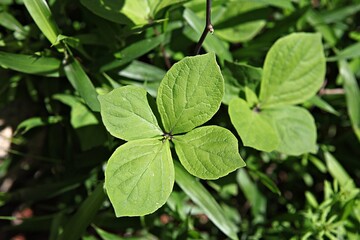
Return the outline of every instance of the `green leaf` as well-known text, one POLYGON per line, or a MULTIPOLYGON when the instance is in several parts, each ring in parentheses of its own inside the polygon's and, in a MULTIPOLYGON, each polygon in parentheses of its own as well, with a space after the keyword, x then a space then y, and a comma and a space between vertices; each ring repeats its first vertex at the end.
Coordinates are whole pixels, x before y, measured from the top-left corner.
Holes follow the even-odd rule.
POLYGON ((146 90, 140 87, 134 86, 124 86, 116 89, 107 94, 98 96, 101 106, 101 113, 104 124, 108 131, 114 136, 128 141, 138 139, 151 138, 161 136, 163 133, 158 124, 156 118, 151 109, 148 102, 146 90))
POLYGON ((114 208, 117 217, 124 216, 138 216, 152 213, 162 206, 166 201, 172 191, 174 180, 174 169, 170 150, 169 141, 164 141, 153 139, 147 139, 143 140, 137 140, 128 142, 118 148, 109 159, 105 173, 105 185, 107 193, 114 208))
POLYGON ((262 78, 260 94, 261 107, 271 107, 288 104, 295 104, 300 103, 312 97, 319 90, 323 83, 325 75, 325 59, 320 35, 307 33, 294 33, 280 39, 272 46, 267 55, 265 60, 262 78))
POLYGON ((57 26, 54 20, 53 21, 52 15, 50 9, 45 0, 24 0, 24 3, 28 11, 35 22, 39 28, 53 45, 56 41, 57 36, 59 33, 57 26))
POLYGON ((18 133, 23 134, 36 127, 44 126, 58 123, 59 122, 63 119, 62 118, 61 116, 50 116, 45 119, 46 118, 37 117, 33 117, 25 120, 18 125, 16 130, 14 134, 18 133))
POLYGON ((271 191, 276 194, 281 195, 281 192, 277 186, 271 178, 265 174, 261 172, 254 169, 251 169, 251 174, 254 175, 259 178, 260 181, 271 191))
POLYGON ((162 120, 166 132, 174 134, 186 132, 208 121, 216 113, 220 106, 224 90, 224 81, 216 61, 214 53, 191 57, 187 57, 174 65, 167 73, 161 83, 158 90, 157 104, 162 120))
POLYGON ((329 113, 331 113, 337 116, 341 115, 340 114, 339 112, 335 110, 332 106, 319 96, 315 95, 304 104, 305 106, 308 105, 313 105, 329 113))
POLYGON ((269 122, 267 118, 263 116, 262 112, 256 111, 256 109, 250 109, 247 102, 239 98, 236 98, 231 101, 229 105, 229 115, 232 123, 240 136, 244 146, 248 146, 254 148, 258 150, 265 151, 269 152, 275 150, 279 146, 280 140, 277 133, 275 128, 269 122))
POLYGON ((60 71, 61 61, 55 58, 47 57, 32 55, 28 55, 9 53, 0 51, 0 64, 2 67, 11 69, 17 71, 30 74, 41 75, 49 77, 60 77, 60 71))
POLYGON ((121 52, 114 53, 114 55, 118 55, 122 58, 120 59, 112 59, 108 62, 101 66, 100 71, 108 71, 118 67, 122 66, 143 55, 160 45, 164 40, 164 35, 160 35, 152 38, 147 38, 143 40, 134 43, 120 51, 121 52))
POLYGON ((128 66, 124 69, 119 72, 119 75, 125 77, 141 81, 146 81, 144 82, 151 81, 159 81, 165 76, 166 72, 160 68, 157 67, 143 62, 137 61, 135 60, 128 66))
POLYGON ((80 64, 77 59, 73 58, 72 58, 69 63, 67 63, 64 67, 65 74, 72 85, 79 93, 81 97, 85 100, 86 103, 92 110, 97 112, 100 111, 100 105, 96 95, 98 95, 95 88, 93 84, 85 72, 80 64))
MULTIPOLYGON (((257 3, 253 1, 241 2, 232 2, 228 1, 227 5, 225 10, 226 14, 223 14, 221 20, 215 24, 216 34, 221 38, 225 40, 233 43, 237 43, 247 41, 253 38, 265 25, 267 21, 260 19, 256 19, 256 14, 254 10, 264 6, 264 3, 257 3), (240 15, 245 14, 253 10, 251 17, 252 19, 249 18, 245 20, 243 15, 242 21, 233 21, 240 15), (224 21, 229 22, 230 20, 233 24, 225 24, 228 25, 225 29, 224 27, 219 28, 218 26, 223 24, 224 21)), ((261 17, 265 18, 266 15, 260 15, 259 18, 261 17)))
POLYGON ((116 234, 110 233, 102 229, 95 226, 93 226, 93 227, 98 235, 102 238, 100 239, 107 240, 124 240, 124 238, 119 236, 116 234))
POLYGON ((181 165, 181 164, 176 161, 174 162, 175 168, 176 178, 176 182, 182 189, 191 199, 194 203, 198 205, 215 225, 225 234, 232 239, 238 239, 237 234, 238 230, 236 225, 232 222, 221 207, 216 201, 212 195, 206 190, 204 186, 186 171, 181 165))
POLYGON ((0 25, 4 27, 13 31, 21 32, 21 33, 25 34, 26 32, 26 31, 19 21, 12 15, 7 12, 3 11, 4 12, 0 12, 0 25))
POLYGON ((276 150, 289 155, 299 155, 310 152, 315 153, 317 149, 316 146, 316 138, 317 140, 316 127, 315 122, 311 114, 305 109, 300 107, 292 106, 286 106, 282 108, 268 109, 262 111, 263 116, 267 118, 270 123, 272 123, 274 128, 275 128, 280 139, 280 144, 276 150))
POLYGON ((239 97, 240 92, 245 89, 245 87, 252 89, 255 93, 257 87, 261 81, 262 69, 239 63, 233 63, 225 61, 225 67, 222 72, 224 77, 225 85, 225 92, 222 102, 228 105, 231 99, 239 97))
POLYGON ((330 57, 326 60, 329 61, 334 61, 350 59, 356 58, 360 57, 360 42, 358 42, 356 43, 351 45, 344 49, 338 53, 334 57, 330 57))
POLYGON ((353 72, 351 70, 347 62, 345 61, 340 61, 339 63, 340 75, 343 79, 343 85, 345 90, 345 94, 347 103, 347 108, 348 112, 352 125, 353 128, 356 135, 360 142, 360 93, 359 86, 353 72))
POLYGON ((255 220, 255 222, 263 222, 265 214, 266 214, 267 200, 257 186, 251 179, 247 173, 245 169, 239 169, 237 172, 237 176, 236 178, 239 185, 239 186, 251 205, 251 211, 255 220))
POLYGON ((324 155, 327 167, 329 171, 329 172, 332 176, 335 179, 339 182, 340 186, 344 187, 347 186, 351 186, 351 188, 355 188, 355 184, 353 180, 346 171, 343 167, 333 155, 326 151, 325 150, 324 155))
POLYGON ((173 137, 173 141, 175 145, 175 149, 180 161, 187 171, 193 175, 203 179, 216 179, 226 175, 235 170, 246 165, 238 152, 238 142, 234 135, 228 130, 224 128, 216 126, 207 126, 203 127, 197 128, 184 135, 176 136, 173 137))
POLYGON ((72 216, 65 226, 59 238, 61 240, 77 240, 85 233, 86 229, 90 224, 96 215, 99 210, 105 199, 106 195, 104 194, 103 183, 101 182, 90 195, 80 206, 76 213, 72 216))

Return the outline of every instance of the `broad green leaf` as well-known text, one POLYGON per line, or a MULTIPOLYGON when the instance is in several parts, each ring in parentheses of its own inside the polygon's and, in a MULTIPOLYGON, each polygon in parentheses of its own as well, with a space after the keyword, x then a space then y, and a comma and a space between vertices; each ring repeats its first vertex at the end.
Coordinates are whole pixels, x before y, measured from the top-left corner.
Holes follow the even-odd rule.
POLYGON ((324 155, 327 167, 329 172, 332 176, 335 179, 339 182, 340 186, 344 187, 346 186, 350 186, 355 189, 355 185, 353 180, 346 171, 336 158, 331 154, 325 150, 324 155))
POLYGON ((81 97, 85 100, 85 102, 92 110, 97 112, 100 111, 100 105, 96 95, 98 95, 95 88, 93 84, 80 64, 77 59, 73 58, 72 58, 68 64, 64 65, 64 70, 65 74, 72 85, 79 93, 81 97))
POLYGON ((114 208, 117 217, 124 216, 136 216, 149 214, 155 211, 164 204, 172 191, 174 180, 174 169, 168 140, 164 141, 153 139, 146 139, 144 140, 137 140, 128 142, 118 148, 109 159, 105 173, 105 185, 107 193, 114 208))
POLYGON ((119 55, 121 59, 112 59, 110 60, 105 64, 101 66, 100 71, 107 71, 122 66, 143 55, 160 45, 164 40, 164 35, 160 35, 152 38, 149 38, 136 42, 116 53, 113 54, 115 55, 119 55))
POLYGON ((320 35, 307 33, 294 33, 280 39, 272 46, 267 55, 265 60, 262 78, 260 94, 261 107, 271 107, 289 104, 295 104, 300 103, 312 97, 319 90, 323 83, 325 75, 325 59, 320 35))
MULTIPOLYGON (((204 47, 207 52, 214 52, 220 59, 225 60, 232 61, 232 56, 229 50, 228 49, 228 45, 217 37, 216 38, 216 34, 212 34, 214 35, 208 35, 205 40, 203 44, 204 47)), ((202 21, 196 14, 189 9, 185 9, 183 16, 186 21, 188 22, 191 27, 192 31, 186 35, 188 36, 189 38, 195 42, 198 42, 202 33, 204 28, 205 20, 202 21)))
POLYGON ((56 41, 57 36, 59 33, 57 26, 54 20, 53 21, 52 15, 50 9, 45 0, 24 0, 24 3, 28 11, 35 22, 44 35, 46 36, 51 43, 53 45, 56 41))
POLYGON ((61 61, 55 58, 32 55, 28 55, 9 53, 0 51, 0 66, 24 73, 40 75, 51 77, 60 77, 60 71, 61 61))
POLYGON ((103 183, 102 181, 80 206, 76 213, 71 217, 65 226, 59 238, 61 240, 77 240, 85 233, 86 229, 91 223, 102 205, 106 197, 103 187, 103 183))
POLYGON ((174 136, 173 141, 175 145, 175 149, 180 161, 187 171, 193 175, 203 179, 216 179, 226 175, 235 170, 246 165, 242 159, 238 151, 238 142, 234 135, 228 130, 224 128, 216 126, 207 126, 203 127, 197 128, 184 135, 174 136))
POLYGON ((305 109, 300 107, 292 106, 286 106, 282 108, 267 109, 262 111, 263 116, 267 118, 269 122, 271 122, 276 130, 278 135, 280 139, 280 144, 276 150, 283 153, 290 155, 299 155, 310 152, 315 153, 317 149, 316 146, 316 138, 317 138, 315 121, 310 113, 305 109))
POLYGON ((340 75, 343 79, 343 86, 344 86, 348 112, 352 125, 353 128, 356 135, 360 142, 360 93, 359 86, 356 79, 347 62, 345 61, 340 61, 339 63, 340 75))
POLYGON ((221 207, 214 198, 199 181, 188 173, 177 161, 174 161, 176 177, 176 182, 181 188, 191 199, 194 203, 198 205, 215 225, 225 234, 232 239, 238 239, 237 235, 238 229, 236 225, 232 222, 221 207))
POLYGON ((119 72, 119 75, 125 77, 141 81, 146 81, 144 82, 151 81, 159 81, 163 78, 166 73, 165 71, 153 65, 138 61, 135 60, 128 66, 124 69, 119 72))
POLYGON ((174 134, 186 132, 208 121, 216 113, 220 106, 224 90, 224 81, 219 68, 216 62, 215 54, 208 54, 192 57, 187 57, 175 64, 167 73, 161 83, 158 90, 157 104, 162 120, 166 132, 174 134))
POLYGON ((239 98, 235 98, 230 102, 229 107, 229 114, 231 121, 238 133, 244 145, 263 151, 269 152, 275 150, 279 146, 280 140, 276 131, 267 118, 263 117, 262 112, 260 112, 255 109, 250 109, 247 102, 239 98))
POLYGON ((116 89, 107 94, 98 96, 101 106, 101 113, 104 124, 108 131, 114 136, 128 141, 131 140, 149 138, 158 137, 162 135, 163 133, 158 124, 156 118, 151 109, 148 102, 146 90, 140 87, 134 86, 124 86, 116 89))

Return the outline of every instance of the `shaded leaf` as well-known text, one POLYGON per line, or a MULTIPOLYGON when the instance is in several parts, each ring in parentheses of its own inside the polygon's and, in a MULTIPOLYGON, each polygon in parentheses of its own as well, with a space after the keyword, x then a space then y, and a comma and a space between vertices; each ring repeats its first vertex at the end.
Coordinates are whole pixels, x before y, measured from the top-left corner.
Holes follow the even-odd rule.
POLYGON ((160 208, 166 201, 172 191, 174 180, 174 169, 169 145, 169 141, 164 141, 153 139, 147 139, 145 140, 137 140, 128 142, 121 146, 113 153, 108 162, 105 173, 105 185, 107 193, 114 208, 117 217, 124 216, 139 216, 149 214, 160 208))
POLYGON ((100 105, 96 95, 98 95, 95 88, 93 84, 80 64, 77 59, 73 58, 72 58, 69 64, 68 62, 64 67, 65 74, 72 85, 79 93, 81 97, 85 100, 85 102, 92 110, 97 112, 100 111, 100 105))
POLYGON ((61 61, 55 58, 49 57, 40 56, 9 53, 0 51, 0 64, 2 67, 11 69, 17 71, 30 74, 41 75, 49 77, 60 77, 60 71, 61 61))
POLYGON ((159 81, 163 78, 166 73, 164 70, 153 65, 152 65, 142 62, 134 60, 131 64, 119 72, 119 75, 125 77, 141 81, 146 81, 144 82, 151 81, 159 81))
POLYGON ((102 181, 80 206, 76 213, 71 217, 65 226, 62 233, 59 237, 60 240, 77 240, 85 233, 86 229, 90 224, 96 215, 104 201, 106 196, 104 192, 103 185, 102 181))
POLYGON ((238 142, 234 135, 228 130, 224 128, 216 126, 206 126, 204 127, 197 128, 184 135, 174 136, 173 141, 175 145, 175 149, 180 161, 187 171, 193 175, 203 179, 216 179, 226 175, 235 170, 246 165, 238 152, 238 142))

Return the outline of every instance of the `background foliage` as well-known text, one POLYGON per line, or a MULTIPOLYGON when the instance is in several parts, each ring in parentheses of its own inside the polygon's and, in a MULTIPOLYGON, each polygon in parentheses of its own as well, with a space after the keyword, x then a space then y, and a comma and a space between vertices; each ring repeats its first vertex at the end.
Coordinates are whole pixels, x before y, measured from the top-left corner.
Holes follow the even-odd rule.
MULTIPOLYGON (((227 84, 224 90, 242 97, 246 92, 243 83, 231 82, 233 61, 254 66, 251 79, 244 76, 245 86, 250 87, 259 67, 263 66, 265 55, 278 38, 296 32, 316 32, 321 34, 327 59, 326 78, 323 86, 316 96, 302 104, 314 116, 317 129, 317 152, 296 157, 273 152, 267 153, 240 145, 241 155, 248 166, 216 181, 197 180, 189 175, 175 162, 176 185, 165 206, 153 214, 142 217, 116 218, 113 209, 103 191, 104 167, 114 149, 125 142, 108 135, 98 112, 100 108, 96 96, 123 85, 143 86, 154 98, 161 80, 171 65, 187 56, 192 55, 205 23, 205 0, 152 1, 87 1, 53 0, 47 1, 51 11, 41 5, 44 1, 0 0, 0 154, 1 193, 0 198, 0 238, 55 239, 171 239, 280 238, 359 239, 360 219, 360 144, 360 97, 358 85, 360 74, 360 0, 305 0, 213 1, 212 16, 215 32, 205 40, 202 52, 215 52, 227 84), (11 147, 5 146, 11 140, 11 147)), ((224 98, 220 110, 207 124, 219 125, 228 129, 238 136, 228 114, 229 99, 224 98)))

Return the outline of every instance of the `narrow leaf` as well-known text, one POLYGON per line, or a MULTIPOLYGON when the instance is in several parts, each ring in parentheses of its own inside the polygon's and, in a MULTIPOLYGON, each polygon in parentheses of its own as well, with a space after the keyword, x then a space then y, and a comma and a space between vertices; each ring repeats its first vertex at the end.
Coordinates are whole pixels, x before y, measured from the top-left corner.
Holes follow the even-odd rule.
POLYGON ((75 89, 79 92, 80 96, 84 99, 86 103, 92 110, 97 112, 100 111, 100 106, 99 102, 97 98, 97 93, 95 88, 93 84, 87 75, 78 61, 74 58, 72 58, 70 63, 69 63, 64 66, 64 70, 67 77, 70 82, 75 89))
POLYGON ((147 139, 143 140, 137 140, 128 142, 118 148, 109 159, 105 173, 105 186, 110 200, 114 208, 117 217, 124 216, 136 216, 149 214, 160 208, 166 201, 172 191, 174 180, 174 169, 169 145, 169 141, 164 141, 153 139, 147 139))
POLYGON ((292 106, 285 106, 287 107, 272 109, 267 109, 262 112, 263 116, 267 118, 269 122, 273 125, 277 132, 280 139, 279 147, 276 150, 289 155, 299 155, 310 152, 315 153, 316 151, 316 138, 317 140, 316 127, 315 122, 311 114, 305 109, 300 107, 292 106))
POLYGON ((320 34, 298 33, 294 33, 280 39, 272 46, 267 55, 265 60, 260 93, 260 101, 262 107, 271 107, 288 104, 295 104, 300 103, 312 97, 319 90, 323 83, 325 75, 325 60, 320 34))
POLYGON ((96 215, 105 199, 106 195, 105 195, 103 187, 103 183, 100 183, 90 195, 80 206, 76 213, 72 216, 65 226, 63 231, 59 238, 61 240, 77 240, 85 233, 86 229, 90 224, 96 215))
POLYGON ((24 0, 24 3, 28 11, 35 22, 39 28, 53 45, 56 41, 57 36, 59 33, 57 26, 54 20, 53 21, 52 15, 50 9, 45 0, 24 0))
POLYGON ((343 79, 343 86, 344 86, 348 112, 352 125, 353 128, 356 135, 360 142, 360 93, 359 86, 356 79, 347 62, 345 61, 340 61, 339 66, 340 71, 340 75, 343 79))
POLYGON ((331 174, 333 178, 337 180, 342 187, 349 186, 349 185, 354 188, 355 188, 355 185, 353 180, 346 171, 343 167, 333 155, 326 151, 327 152, 324 152, 325 161, 330 174, 331 174))
POLYGON ((224 128, 216 126, 206 126, 195 129, 184 135, 174 136, 173 141, 175 145, 175 149, 180 161, 187 171, 188 171, 193 175, 203 179, 216 179, 226 175, 235 170, 246 165, 242 159, 238 151, 238 142, 234 135, 228 130, 224 128))
POLYGON ((221 207, 216 201, 210 193, 206 190, 204 186, 186 171, 181 165, 181 164, 175 161, 174 163, 175 167, 176 178, 176 182, 182 189, 191 199, 192 201, 200 207, 214 224, 225 234, 232 239, 238 239, 237 234, 238 230, 236 225, 230 220, 221 207))
POLYGON ((55 58, 32 55, 17 54, 4 52, 0 52, 0 64, 2 67, 25 73, 32 74, 41 75, 51 77, 60 77, 60 71, 61 61, 55 58))
POLYGON ((164 35, 160 35, 152 38, 149 38, 136 42, 116 53, 113 54, 115 55, 119 55, 121 59, 112 59, 110 60, 106 63, 101 66, 100 71, 108 71, 124 65, 141 56, 147 53, 161 44, 164 40, 164 35))
POLYGON ((101 113, 104 124, 108 131, 114 136, 128 141, 138 139, 151 138, 161 136, 163 133, 158 124, 156 118, 151 109, 148 102, 146 90, 140 87, 132 86, 124 86, 116 89, 105 95, 100 95, 99 99, 101 106, 101 113))
POLYGON ((24 33, 26 33, 26 31, 19 21, 12 15, 10 13, 3 11, 1 12, 0 13, 0 25, 8 29, 19 32, 24 33))
POLYGON ((187 57, 174 65, 167 73, 161 83, 158 90, 157 104, 162 120, 166 132, 174 134, 186 132, 208 121, 216 113, 220 106, 224 90, 224 81, 219 68, 216 62, 214 53, 191 57, 187 57))
POLYGON ((258 150, 269 152, 275 150, 279 146, 280 140, 277 133, 275 128, 269 123, 268 119, 263 116, 263 114, 255 109, 250 109, 246 101, 239 98, 235 98, 230 102, 229 107, 229 115, 232 123, 240 136, 244 146, 248 146, 254 148, 258 150))
POLYGON ((124 69, 119 72, 119 75, 125 77, 137 80, 146 82, 149 81, 159 81, 165 76, 166 72, 160 68, 157 67, 153 65, 138 61, 135 60, 128 66, 124 69))

